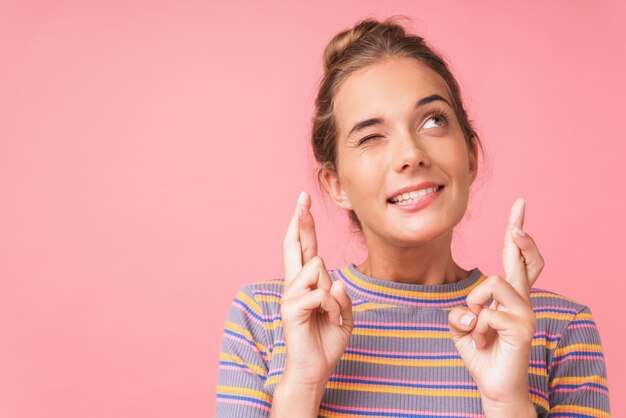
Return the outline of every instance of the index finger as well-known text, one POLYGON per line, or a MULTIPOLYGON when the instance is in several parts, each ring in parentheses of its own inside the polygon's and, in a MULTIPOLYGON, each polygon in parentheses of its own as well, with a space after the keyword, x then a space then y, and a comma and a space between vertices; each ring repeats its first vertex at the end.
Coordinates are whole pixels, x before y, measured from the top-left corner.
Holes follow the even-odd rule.
POLYGON ((283 242, 283 253, 284 273, 285 287, 295 278, 302 268, 302 251, 299 234, 297 206, 296 205, 288 226, 283 242))
POLYGON ((306 192, 302 192, 301 198, 298 202, 301 210, 301 215, 298 222, 298 229, 302 259, 302 265, 306 264, 310 260, 317 255, 317 240, 314 220, 310 210, 311 202, 310 196, 306 192))

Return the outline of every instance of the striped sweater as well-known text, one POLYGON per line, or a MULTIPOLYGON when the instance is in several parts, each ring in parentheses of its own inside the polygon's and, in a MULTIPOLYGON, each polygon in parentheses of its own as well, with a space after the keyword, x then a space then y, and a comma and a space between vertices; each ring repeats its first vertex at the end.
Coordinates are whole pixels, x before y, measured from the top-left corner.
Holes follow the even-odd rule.
MULTIPOLYGON (((464 305, 467 294, 487 277, 474 268, 468 277, 453 284, 431 285, 404 284, 376 279, 363 274, 352 263, 330 272, 331 280, 342 280, 353 303, 354 327, 349 344, 327 383, 319 411, 320 417, 483 417, 479 391, 454 346, 447 323, 447 316, 451 308, 464 305)), ((539 417, 609 417, 609 403, 605 364, 599 335, 589 308, 552 292, 532 288, 530 297, 537 320, 528 370, 530 395, 539 417)), ((285 348, 280 312, 283 279, 275 279, 244 286, 234 298, 226 320, 220 356, 216 405, 218 417, 269 417, 271 408, 272 395, 284 372, 285 348)))

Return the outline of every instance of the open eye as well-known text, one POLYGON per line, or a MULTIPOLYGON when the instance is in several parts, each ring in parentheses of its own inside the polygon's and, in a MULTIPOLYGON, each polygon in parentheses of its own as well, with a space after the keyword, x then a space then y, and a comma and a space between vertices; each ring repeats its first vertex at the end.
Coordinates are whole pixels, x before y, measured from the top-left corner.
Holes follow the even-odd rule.
POLYGON ((426 129, 434 128, 447 125, 448 119, 448 115, 444 112, 440 112, 438 111, 428 116, 427 120, 426 121, 423 126, 426 129), (430 122, 430 121, 434 121, 434 125, 430 122))

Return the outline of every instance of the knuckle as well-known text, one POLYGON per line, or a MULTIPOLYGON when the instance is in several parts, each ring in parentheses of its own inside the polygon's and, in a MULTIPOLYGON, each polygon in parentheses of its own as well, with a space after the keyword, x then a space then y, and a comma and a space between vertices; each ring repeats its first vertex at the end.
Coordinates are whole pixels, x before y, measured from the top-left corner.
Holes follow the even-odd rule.
POLYGON ((521 324, 528 333, 533 334, 535 329, 536 323, 536 316, 533 309, 529 305, 528 309, 519 315, 521 324))
POLYGON ((293 311, 292 303, 288 300, 283 300, 280 307, 280 314, 283 320, 290 318, 293 311))
POLYGON ((315 267, 320 269, 324 267, 324 263, 321 257, 317 255, 313 257, 312 257, 310 261, 309 262, 315 267))
MULTIPOLYGON (((317 246, 315 245, 310 245, 310 246, 303 248, 303 253, 308 256, 308 255, 312 255, 317 253, 317 246)), ((313 258, 312 256, 311 258, 313 258)))
POLYGON ((535 331, 536 325, 534 321, 526 321, 522 324, 522 328, 528 342, 531 342, 535 333, 535 331))
POLYGON ((318 288, 313 291, 313 294, 314 292, 316 302, 321 304, 326 298, 327 296, 327 291, 323 290, 325 289, 318 288))
POLYGON ((292 285, 294 280, 289 281, 285 280, 281 297, 281 303, 283 303, 291 297, 291 295, 293 287, 292 285))
POLYGON ((493 309, 482 309, 480 313, 481 318, 483 321, 487 321, 487 322, 492 319, 492 317, 499 311, 497 311, 493 309))
POLYGON ((544 258, 540 255, 539 256, 539 268, 540 270, 544 268, 545 266, 545 262, 544 258))
POLYGON ((492 275, 487 278, 486 283, 492 288, 496 287, 501 285, 501 284, 504 279, 498 275, 492 275))

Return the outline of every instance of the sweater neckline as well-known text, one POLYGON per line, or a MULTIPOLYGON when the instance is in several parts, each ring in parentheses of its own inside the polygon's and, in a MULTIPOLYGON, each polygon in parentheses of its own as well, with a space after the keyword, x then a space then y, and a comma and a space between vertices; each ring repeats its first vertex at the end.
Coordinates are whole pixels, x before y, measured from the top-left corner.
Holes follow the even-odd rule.
POLYGON ((365 275, 357 270, 354 263, 349 263, 335 271, 337 279, 344 281, 348 293, 354 301, 362 301, 413 307, 447 308, 464 305, 466 297, 470 291, 487 277, 477 268, 472 269, 467 277, 456 282, 437 285, 426 285, 402 283, 379 279, 365 275))

